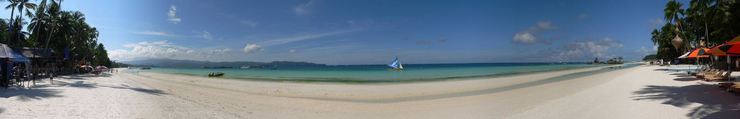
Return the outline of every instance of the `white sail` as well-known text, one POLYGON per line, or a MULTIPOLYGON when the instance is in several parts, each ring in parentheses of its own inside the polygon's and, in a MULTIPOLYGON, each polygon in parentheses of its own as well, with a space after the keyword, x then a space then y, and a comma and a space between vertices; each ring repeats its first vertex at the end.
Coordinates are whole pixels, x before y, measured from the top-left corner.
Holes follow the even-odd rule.
POLYGON ((398 58, 395 58, 388 66, 394 69, 403 69, 403 67, 401 63, 399 62, 398 58))
POLYGON ((398 69, 403 69, 403 64, 402 66, 401 62, 398 62, 398 69))

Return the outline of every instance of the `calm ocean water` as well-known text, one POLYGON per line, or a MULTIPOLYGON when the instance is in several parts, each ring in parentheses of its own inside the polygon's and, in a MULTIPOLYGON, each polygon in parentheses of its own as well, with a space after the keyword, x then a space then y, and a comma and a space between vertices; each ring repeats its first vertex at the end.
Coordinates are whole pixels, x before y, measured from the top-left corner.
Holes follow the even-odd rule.
POLYGON ((221 72, 225 73, 224 78, 261 80, 284 81, 317 81, 340 82, 385 82, 404 81, 427 80, 440 80, 456 78, 477 77, 499 76, 559 70, 600 66, 602 65, 595 65, 579 63, 563 64, 539 63, 475 63, 473 64, 412 64, 404 65, 405 70, 401 71, 391 71, 386 65, 358 65, 336 66, 306 67, 284 67, 272 69, 213 69, 191 68, 164 68, 156 67, 150 70, 140 70, 147 72, 152 72, 205 76, 211 72, 221 72))

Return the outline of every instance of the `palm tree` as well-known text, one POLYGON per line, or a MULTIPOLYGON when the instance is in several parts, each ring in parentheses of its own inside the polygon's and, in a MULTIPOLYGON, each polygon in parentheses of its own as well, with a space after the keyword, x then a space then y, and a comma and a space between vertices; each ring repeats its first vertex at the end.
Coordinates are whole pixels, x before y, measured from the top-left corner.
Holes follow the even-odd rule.
MULTIPOLYGON (((7 1, 11 3, 9 4, 4 8, 7 9, 12 9, 11 12, 10 21, 9 19, 10 25, 8 31, 14 31, 12 30, 13 26, 13 23, 11 23, 15 20, 13 20, 14 16, 14 12, 16 7, 19 3, 19 1, 17 0, 9 0, 7 1)), ((12 38, 8 38, 6 42, 7 43, 11 43, 8 41, 12 38)), ((11 36, 13 35, 8 35, 11 36)))
POLYGON ((23 12, 25 9, 26 13, 30 13, 25 15, 27 15, 27 17, 32 17, 30 10, 32 10, 36 8, 37 4, 29 2, 31 0, 19 0, 18 6, 18 10, 19 12, 21 17, 19 18, 22 20, 23 13, 25 12, 23 12))
MULTIPOLYGON (((25 9, 26 13, 30 13, 30 9, 31 10, 35 9, 36 5, 36 4, 28 2, 30 1, 28 0, 15 0, 15 1, 17 5, 16 7, 17 7, 20 14, 17 21, 22 22, 17 26, 15 25, 11 28, 13 29, 20 28, 23 21, 23 12, 25 9)), ((10 38, 13 39, 20 39, 23 33, 24 32, 16 32, 16 37, 10 38)), ((28 17, 32 16, 27 14, 28 17)), ((13 14, 12 12, 11 14, 13 14)), ((14 29, 13 31, 15 31, 14 29)))
MULTIPOLYGON (((685 40, 684 40, 680 37, 681 29, 681 18, 680 16, 683 15, 683 11, 684 11, 681 7, 682 5, 683 4, 674 0, 670 0, 666 5, 666 9, 665 7, 664 12, 665 20, 670 24, 675 23, 676 25, 675 29, 673 30, 678 34, 673 38, 673 42, 674 48, 675 46, 677 50, 684 49, 688 49, 682 46, 686 45, 685 40)), ((668 31, 663 31, 666 32, 668 31)))
POLYGON ((692 20, 692 25, 696 31, 695 30, 693 34, 704 34, 703 37, 705 41, 710 41, 711 37, 709 35, 709 29, 708 22, 711 21, 713 15, 711 15, 713 10, 711 7, 713 3, 714 5, 714 1, 710 0, 692 0, 690 3, 689 7, 686 12, 687 18, 688 19, 692 20), (701 33, 699 29, 703 30, 705 32, 701 33), (704 25, 699 25, 702 24, 704 25), (703 27, 698 27, 701 26, 703 27))
MULTIPOLYGON (((61 11, 61 4, 62 0, 58 0, 59 2, 52 0, 52 3, 53 4, 49 5, 49 9, 47 10, 49 17, 49 25, 52 27, 47 31, 49 31, 48 35, 46 38, 44 47, 45 51, 44 54, 48 55, 49 51, 48 53, 49 50, 45 50, 48 49, 49 47, 49 43, 54 34, 55 30, 55 26, 57 26, 56 22, 55 22, 58 17, 57 14, 58 16, 59 11, 61 11)), ((45 0, 41 3, 45 3, 46 0, 45 0)))
POLYGON ((673 23, 673 21, 680 19, 680 15, 684 14, 683 13, 683 9, 681 7, 682 5, 683 4, 674 0, 670 0, 666 5, 666 7, 664 10, 664 16, 666 21, 668 21, 668 23, 673 23))
POLYGON ((27 30, 32 32, 31 38, 30 39, 34 41, 33 44, 34 46, 38 47, 38 46, 41 41, 41 39, 45 39, 45 37, 48 37, 48 34, 43 34, 45 33, 41 31, 46 31, 51 29, 47 28, 49 27, 50 20, 46 12, 47 4, 47 0, 42 0, 36 8, 35 12, 36 11, 31 20, 31 23, 28 25, 27 30))
MULTIPOLYGON (((8 45, 13 47, 18 46, 26 46, 28 42, 25 41, 27 41, 27 37, 25 37, 29 35, 29 33, 21 30, 23 29, 20 27, 14 27, 9 31, 11 38, 12 39, 9 39, 8 45)), ((13 24, 10 26, 22 26, 28 23, 21 21, 21 19, 14 19, 11 24, 13 24)))

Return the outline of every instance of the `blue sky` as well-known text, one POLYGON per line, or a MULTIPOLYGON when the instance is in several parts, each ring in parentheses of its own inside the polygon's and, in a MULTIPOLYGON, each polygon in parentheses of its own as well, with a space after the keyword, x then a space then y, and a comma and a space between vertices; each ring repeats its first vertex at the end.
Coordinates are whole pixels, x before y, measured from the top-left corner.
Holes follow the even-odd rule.
MULTIPOLYGON (((88 23, 100 30, 100 41, 106 46, 112 59, 118 61, 154 58, 162 58, 216 61, 302 61, 330 64, 384 64, 397 56, 406 63, 461 63, 484 62, 535 62, 590 61, 595 57, 606 58, 620 56, 633 60, 639 59, 648 53, 655 52, 649 34, 652 29, 663 24, 663 9, 666 1, 619 0, 615 1, 565 0, 561 1, 543 0, 512 0, 502 1, 480 0, 440 1, 418 0, 291 0, 267 1, 243 0, 221 1, 171 0, 65 0, 62 7, 66 10, 79 10, 86 14, 88 23)), ((5 9, 0 16, 6 19, 10 13, 5 9)))

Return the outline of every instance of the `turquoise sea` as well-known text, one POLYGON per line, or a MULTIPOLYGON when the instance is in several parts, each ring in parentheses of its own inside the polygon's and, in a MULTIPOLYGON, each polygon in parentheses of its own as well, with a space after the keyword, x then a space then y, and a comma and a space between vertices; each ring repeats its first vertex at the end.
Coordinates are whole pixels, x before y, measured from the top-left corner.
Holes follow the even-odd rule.
POLYGON ((481 77, 489 77, 522 74, 540 72, 592 67, 604 65, 596 65, 581 63, 569 63, 565 64, 561 63, 472 63, 468 64, 412 64, 404 65, 405 70, 401 71, 393 71, 384 65, 352 65, 330 66, 302 66, 256 69, 227 68, 221 69, 187 68, 171 68, 155 67, 150 70, 141 70, 139 71, 190 75, 206 77, 209 72, 222 72, 226 74, 222 78, 277 81, 309 81, 332 82, 390 82, 413 81, 420 81, 458 79, 481 77))

